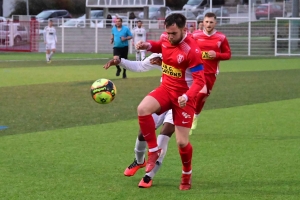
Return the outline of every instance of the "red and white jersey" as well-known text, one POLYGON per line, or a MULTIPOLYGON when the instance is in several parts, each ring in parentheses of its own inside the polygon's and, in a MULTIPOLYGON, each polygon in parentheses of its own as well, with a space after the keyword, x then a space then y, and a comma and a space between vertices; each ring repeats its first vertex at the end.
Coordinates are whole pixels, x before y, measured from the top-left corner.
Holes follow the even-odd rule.
POLYGON ((159 41, 147 41, 151 44, 151 48, 147 50, 157 53, 162 53, 162 86, 166 87, 168 91, 176 92, 180 95, 186 94, 189 99, 194 98, 200 90, 204 87, 205 83, 204 73, 203 68, 201 56, 201 52, 194 39, 190 35, 186 34, 182 41, 178 45, 174 46, 169 42, 167 33, 163 33, 161 36, 159 41))
POLYGON ((193 37, 197 42, 198 45, 201 50, 202 54, 202 58, 204 66, 204 70, 205 74, 211 74, 209 73, 218 74, 219 72, 219 62, 222 60, 229 60, 231 57, 231 50, 228 41, 226 37, 223 33, 216 31, 209 35, 204 31, 206 30, 197 30, 193 32, 193 37), (216 57, 214 58, 210 58, 207 53, 211 50, 212 50, 216 52, 216 57))

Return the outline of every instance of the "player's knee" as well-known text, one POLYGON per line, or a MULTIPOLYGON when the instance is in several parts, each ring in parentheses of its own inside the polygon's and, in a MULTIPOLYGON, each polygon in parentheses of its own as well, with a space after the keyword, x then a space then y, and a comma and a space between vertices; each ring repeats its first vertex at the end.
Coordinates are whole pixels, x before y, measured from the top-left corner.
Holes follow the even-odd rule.
POLYGON ((139 105, 137 109, 138 116, 143 116, 152 114, 150 110, 147 106, 141 105, 139 105))
POLYGON ((188 143, 189 142, 188 139, 179 138, 175 141, 177 141, 177 144, 179 148, 184 148, 188 143))

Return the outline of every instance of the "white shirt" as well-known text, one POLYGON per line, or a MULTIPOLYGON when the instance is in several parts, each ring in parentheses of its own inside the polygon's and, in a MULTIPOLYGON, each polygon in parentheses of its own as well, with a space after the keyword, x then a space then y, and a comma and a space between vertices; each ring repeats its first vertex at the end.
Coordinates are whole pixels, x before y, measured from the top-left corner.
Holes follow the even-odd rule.
POLYGON ((145 43, 146 39, 146 32, 145 28, 141 27, 142 28, 135 27, 133 30, 132 35, 133 33, 133 40, 135 44, 140 41, 144 41, 145 43))
POLYGON ((152 53, 151 55, 146 58, 142 61, 132 61, 122 58, 120 64, 123 68, 130 70, 128 71, 139 72, 144 72, 149 71, 153 69, 163 70, 162 69, 162 67, 158 65, 154 65, 150 63, 150 60, 153 58, 158 57, 162 58, 162 54, 152 53))
POLYGON ((56 44, 57 40, 56 31, 54 27, 52 26, 53 27, 46 26, 44 29, 44 42, 49 43, 55 42, 56 44))

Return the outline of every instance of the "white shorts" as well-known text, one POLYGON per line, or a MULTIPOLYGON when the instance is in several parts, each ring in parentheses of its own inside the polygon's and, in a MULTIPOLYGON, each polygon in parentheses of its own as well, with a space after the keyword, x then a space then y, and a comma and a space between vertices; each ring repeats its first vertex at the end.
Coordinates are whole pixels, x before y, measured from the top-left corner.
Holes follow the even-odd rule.
POLYGON ((167 122, 167 123, 174 124, 173 120, 172 111, 171 109, 165 112, 160 115, 154 114, 156 113, 152 114, 152 116, 154 120, 156 129, 160 127, 162 125, 167 122))
POLYGON ((46 50, 49 50, 56 49, 56 43, 54 42, 50 42, 46 44, 46 50))

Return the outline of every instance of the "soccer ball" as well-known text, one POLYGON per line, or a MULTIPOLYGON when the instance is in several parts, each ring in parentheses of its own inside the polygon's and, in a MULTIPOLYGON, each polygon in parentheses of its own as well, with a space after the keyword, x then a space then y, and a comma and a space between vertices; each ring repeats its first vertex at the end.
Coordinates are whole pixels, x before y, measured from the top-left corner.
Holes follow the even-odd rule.
POLYGON ((106 104, 111 103, 114 99, 117 92, 116 88, 113 82, 107 79, 98 79, 92 84, 91 89, 91 94, 94 101, 100 104, 106 104))

